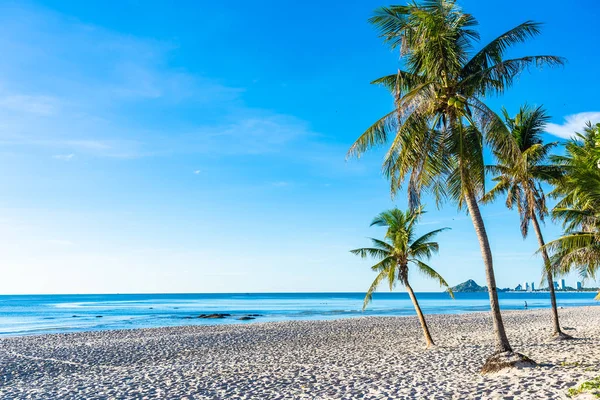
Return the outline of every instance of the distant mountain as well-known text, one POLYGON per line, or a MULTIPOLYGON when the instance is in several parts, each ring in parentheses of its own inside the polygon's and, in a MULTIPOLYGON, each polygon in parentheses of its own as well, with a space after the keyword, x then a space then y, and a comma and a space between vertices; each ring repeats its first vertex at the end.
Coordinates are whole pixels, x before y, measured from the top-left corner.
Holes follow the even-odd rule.
POLYGON ((485 286, 479 286, 474 280, 470 279, 469 280, 451 288, 453 292, 487 292, 487 287, 485 286))

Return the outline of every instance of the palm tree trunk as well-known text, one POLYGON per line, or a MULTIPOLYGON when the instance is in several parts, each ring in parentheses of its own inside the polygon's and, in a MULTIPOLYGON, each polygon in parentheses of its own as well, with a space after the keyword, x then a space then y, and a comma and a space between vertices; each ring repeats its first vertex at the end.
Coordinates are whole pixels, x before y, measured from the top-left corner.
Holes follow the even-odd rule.
POLYGON ((432 338, 430 333, 425 319, 418 302, 412 288, 409 284, 407 280, 404 283, 415 308, 418 317, 423 330, 424 335, 426 343, 426 347, 428 348, 433 345, 434 346, 435 344, 432 338))
POLYGON ((550 293, 551 303, 552 307, 553 325, 553 336, 567 336, 561 330, 559 322, 556 299, 555 291, 553 281, 553 276, 549 257, 546 249, 544 246, 545 244, 537 218, 534 214, 532 220, 535 232, 537 236, 538 242, 542 251, 542 255, 546 271, 547 280, 550 293))
POLYGON ((505 331, 500 310, 499 304, 491 251, 483 220, 475 197, 473 193, 469 191, 465 196, 467 205, 479 242, 486 273, 486 277, 495 335, 496 339, 495 343, 496 353, 509 352, 513 352, 505 331))

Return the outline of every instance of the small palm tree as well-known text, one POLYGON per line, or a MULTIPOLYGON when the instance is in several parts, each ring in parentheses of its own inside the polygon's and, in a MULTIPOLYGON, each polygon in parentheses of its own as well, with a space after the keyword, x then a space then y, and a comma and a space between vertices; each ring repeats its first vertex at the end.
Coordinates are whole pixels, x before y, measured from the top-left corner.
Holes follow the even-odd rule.
POLYGON ((388 228, 383 240, 371 238, 374 247, 356 249, 351 252, 364 258, 369 256, 379 261, 370 268, 379 273, 367 291, 363 305, 363 311, 372 299, 373 294, 381 282, 388 280, 390 291, 398 281, 405 286, 413 304, 422 327, 427 348, 434 344, 423 314, 408 278, 410 263, 422 273, 429 277, 437 280, 441 286, 448 289, 449 295, 454 296, 446 281, 432 268, 424 262, 440 249, 438 243, 430 241, 439 233, 450 228, 439 229, 427 233, 417 238, 415 232, 416 224, 424 212, 422 207, 412 210, 402 211, 397 208, 380 213, 372 222, 370 226, 382 226, 388 228))
POLYGON ((428 191, 440 202, 449 198, 462 209, 466 207, 471 217, 480 246, 485 270, 495 337, 495 354, 487 360, 482 369, 484 373, 515 365, 517 360, 530 363, 524 356, 513 353, 502 321, 490 245, 478 202, 484 194, 485 172, 482 147, 487 144, 494 150, 510 151, 506 140, 507 132, 498 116, 485 103, 486 96, 503 94, 514 82, 521 72, 531 66, 554 66, 564 64, 564 59, 550 55, 527 56, 516 58, 505 58, 508 49, 540 34, 540 24, 527 21, 507 31, 474 52, 480 34, 474 29, 478 22, 473 16, 462 11, 454 0, 425 0, 403 6, 394 6, 378 9, 371 21, 379 30, 384 41, 394 49, 400 49, 404 69, 372 82, 387 87, 395 97, 395 109, 381 118, 363 133, 350 148, 348 155, 360 157, 367 149, 392 142, 383 162, 384 173, 390 180, 393 195, 406 181, 410 207, 419 205, 421 192, 428 191))
POLYGON ((503 113, 506 125, 511 135, 507 138, 513 142, 513 147, 518 151, 504 153, 499 150, 494 152, 499 164, 486 167, 496 176, 492 179, 497 183, 484 197, 483 201, 490 202, 494 200, 500 195, 506 195, 506 206, 511 210, 516 205, 521 221, 521 231, 523 238, 527 238, 530 222, 533 226, 539 243, 544 264, 544 275, 547 281, 550 293, 553 319, 553 336, 557 339, 566 339, 571 337, 563 333, 560 327, 553 281, 553 274, 551 264, 539 223, 548 215, 545 196, 541 183, 556 180, 560 175, 560 168, 554 165, 547 165, 550 150, 556 146, 557 142, 543 144, 541 135, 549 117, 541 106, 534 109, 526 105, 521 107, 517 115, 512 119, 504 108, 503 113))
MULTIPOLYGON (((552 211, 553 218, 563 221, 565 232, 563 236, 547 244, 544 248, 553 252, 552 263, 557 273, 566 274, 576 267, 583 279, 595 278, 597 272, 600 268, 600 161, 600 124, 593 126, 589 122, 583 134, 579 133, 565 145, 565 154, 561 156, 552 156, 553 160, 564 169, 561 177, 555 184, 555 189, 550 195, 561 198, 552 211)), ((600 293, 596 298, 600 300, 600 293)))

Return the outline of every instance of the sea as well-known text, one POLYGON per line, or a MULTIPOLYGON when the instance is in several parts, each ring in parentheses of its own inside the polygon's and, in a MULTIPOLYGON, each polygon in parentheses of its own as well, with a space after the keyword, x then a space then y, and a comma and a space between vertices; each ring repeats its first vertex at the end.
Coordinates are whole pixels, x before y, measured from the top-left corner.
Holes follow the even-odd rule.
MULTIPOLYGON (((403 316, 416 315, 407 293, 375 293, 372 303, 362 312, 364 293, 261 293, 201 294, 142 294, 44 295, 0 295, 0 336, 11 336, 103 330, 178 326, 189 325, 245 324, 276 321, 323 320, 369 316, 403 316), (198 318, 199 314, 230 313, 226 318, 216 319, 198 318), (244 320, 237 319, 254 313, 253 319, 244 320)), ((453 300, 445 293, 422 292, 416 294, 424 314, 454 314, 489 311, 488 293, 456 293, 453 300)), ((537 292, 500 292, 499 296, 501 308, 505 310, 525 309, 525 302, 528 309, 550 308, 549 293, 537 292)), ((600 305, 594 298, 595 292, 557 292, 558 307, 570 307, 600 305)))

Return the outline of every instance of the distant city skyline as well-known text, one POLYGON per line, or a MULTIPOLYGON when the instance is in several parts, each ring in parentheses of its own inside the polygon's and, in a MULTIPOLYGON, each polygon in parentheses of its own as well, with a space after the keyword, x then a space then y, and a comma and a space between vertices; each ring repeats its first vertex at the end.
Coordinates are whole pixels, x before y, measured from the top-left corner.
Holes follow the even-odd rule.
MULTIPOLYGON (((560 290, 565 290, 569 288, 572 288, 577 290, 581 290, 584 286, 582 281, 576 281, 574 286, 569 286, 564 278, 557 281, 553 281, 553 285, 555 289, 560 290)), ((517 285, 514 289, 516 291, 535 291, 538 285, 534 282, 524 282, 517 285)), ((541 290, 548 289, 547 285, 542 284, 537 290, 541 290)))

